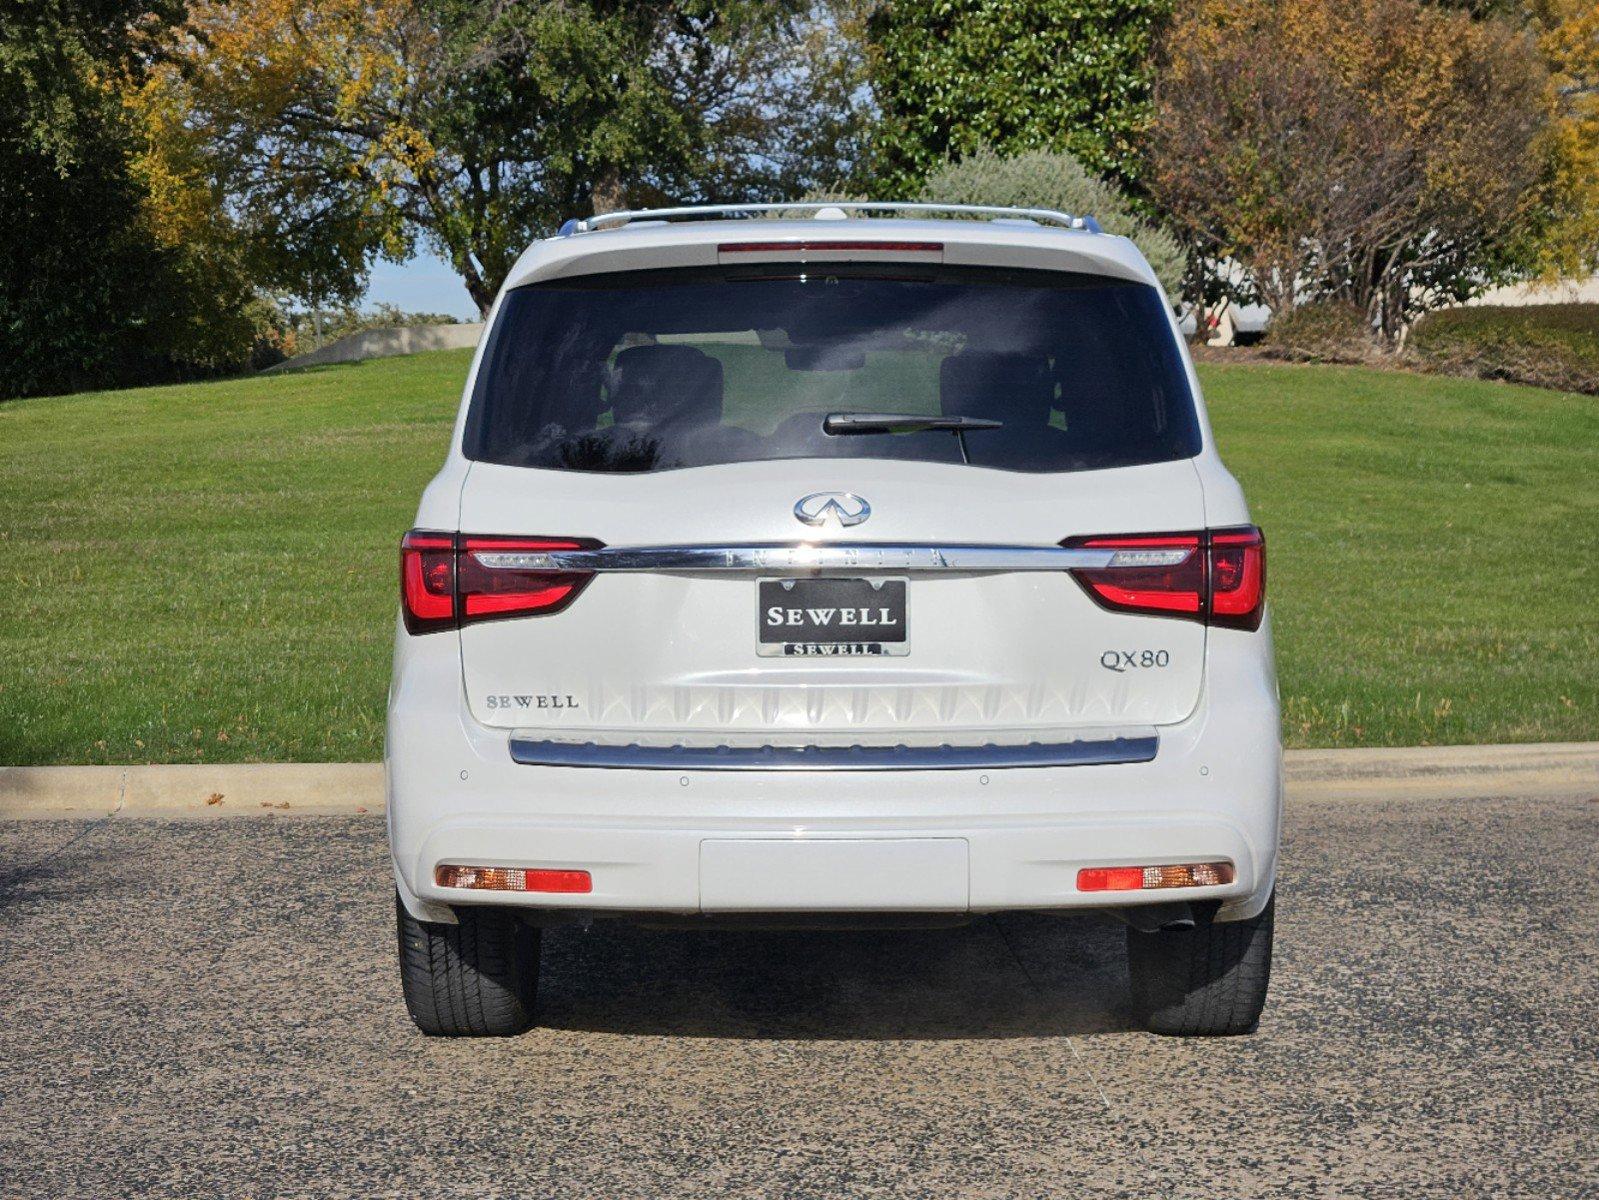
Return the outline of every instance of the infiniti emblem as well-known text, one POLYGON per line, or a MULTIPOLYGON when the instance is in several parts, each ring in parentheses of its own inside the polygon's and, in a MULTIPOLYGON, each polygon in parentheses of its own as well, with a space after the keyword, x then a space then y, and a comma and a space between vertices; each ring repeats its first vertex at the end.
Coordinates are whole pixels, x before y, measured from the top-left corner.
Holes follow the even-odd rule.
POLYGON ((843 527, 859 525, 871 516, 871 507, 865 499, 848 492, 818 492, 803 497, 794 505, 794 515, 799 521, 812 526, 823 526, 831 515, 843 527))

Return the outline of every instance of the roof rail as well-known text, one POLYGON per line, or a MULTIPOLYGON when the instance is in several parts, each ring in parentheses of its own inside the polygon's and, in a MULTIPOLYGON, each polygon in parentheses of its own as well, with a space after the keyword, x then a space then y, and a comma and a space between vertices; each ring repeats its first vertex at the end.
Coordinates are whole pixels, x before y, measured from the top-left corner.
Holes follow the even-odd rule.
POLYGON ((945 204, 921 202, 819 201, 815 202, 770 203, 691 206, 613 212, 582 219, 570 219, 563 224, 558 235, 562 237, 620 227, 639 221, 658 222, 704 220, 749 219, 765 215, 792 213, 816 219, 844 219, 852 215, 864 216, 878 212, 899 216, 952 214, 967 217, 984 217, 989 220, 1026 221, 1093 233, 1103 232, 1092 216, 1075 216, 1054 210, 960 204, 945 204))

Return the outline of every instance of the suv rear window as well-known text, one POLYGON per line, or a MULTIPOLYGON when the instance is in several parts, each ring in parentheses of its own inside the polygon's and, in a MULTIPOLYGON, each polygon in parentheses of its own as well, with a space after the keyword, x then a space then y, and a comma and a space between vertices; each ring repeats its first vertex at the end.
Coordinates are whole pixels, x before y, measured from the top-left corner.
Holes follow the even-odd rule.
POLYGON ((867 264, 773 265, 601 274, 532 285, 507 293, 486 349, 468 418, 464 450, 473 459, 515 466, 597 472, 645 472, 733 462, 824 457, 910 459, 1032 472, 1076 471, 1168 461, 1198 454, 1200 438, 1186 376, 1158 291, 1148 286, 1106 277, 1058 272, 867 264), (1000 428, 829 433, 823 422, 834 413, 888 413, 998 421, 1000 428))

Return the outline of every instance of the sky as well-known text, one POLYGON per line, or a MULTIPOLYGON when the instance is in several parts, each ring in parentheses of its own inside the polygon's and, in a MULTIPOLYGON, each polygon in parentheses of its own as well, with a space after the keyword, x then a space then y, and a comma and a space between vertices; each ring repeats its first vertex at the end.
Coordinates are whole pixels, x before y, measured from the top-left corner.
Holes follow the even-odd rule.
POLYGON ((369 308, 381 303, 393 304, 406 311, 444 313, 469 321, 479 320, 478 313, 459 278, 443 261, 431 255, 421 254, 403 265, 380 261, 373 267, 367 292, 361 302, 361 308, 369 308))

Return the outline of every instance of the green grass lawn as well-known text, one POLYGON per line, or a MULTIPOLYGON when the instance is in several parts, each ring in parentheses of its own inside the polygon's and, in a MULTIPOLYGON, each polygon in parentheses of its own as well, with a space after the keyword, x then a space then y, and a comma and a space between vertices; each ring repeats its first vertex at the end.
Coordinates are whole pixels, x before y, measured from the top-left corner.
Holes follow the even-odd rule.
MULTIPOLYGON (((0 763, 373 759, 379 752, 395 603, 396 542, 443 453, 468 356, 464 350, 252 379, 0 404, 0 763)), ((1231 365, 1203 369, 1217 436, 1271 541, 1271 588, 1288 743, 1305 747, 1599 738, 1599 602, 1599 408, 1592 399, 1500 384, 1343 368, 1231 365)))

